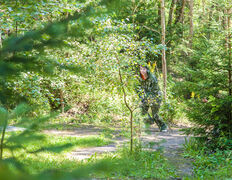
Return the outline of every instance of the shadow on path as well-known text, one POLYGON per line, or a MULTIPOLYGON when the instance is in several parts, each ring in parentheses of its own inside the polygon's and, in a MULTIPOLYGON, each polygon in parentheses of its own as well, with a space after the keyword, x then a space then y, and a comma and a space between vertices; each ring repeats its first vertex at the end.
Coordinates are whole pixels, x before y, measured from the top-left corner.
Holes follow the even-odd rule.
MULTIPOLYGON (((152 127, 141 136, 141 140, 144 145, 153 144, 151 150, 155 151, 159 149, 163 149, 164 155, 170 163, 176 167, 177 171, 177 175, 181 178, 186 176, 191 177, 192 173, 192 169, 193 169, 191 160, 183 157, 183 144, 185 143, 185 139, 188 138, 186 135, 183 135, 179 128, 175 128, 168 132, 159 132, 158 128, 152 127)), ((69 159, 82 160, 87 159, 93 156, 116 151, 118 147, 122 146, 126 142, 129 140, 125 138, 114 138, 112 144, 104 146, 98 147, 80 148, 76 149, 70 153, 66 154, 69 159)), ((62 136, 73 136, 77 137, 94 136, 100 135, 103 129, 91 127, 89 128, 77 128, 74 130, 66 130, 62 131, 58 130, 49 130, 43 131, 48 134, 52 134, 62 136)))

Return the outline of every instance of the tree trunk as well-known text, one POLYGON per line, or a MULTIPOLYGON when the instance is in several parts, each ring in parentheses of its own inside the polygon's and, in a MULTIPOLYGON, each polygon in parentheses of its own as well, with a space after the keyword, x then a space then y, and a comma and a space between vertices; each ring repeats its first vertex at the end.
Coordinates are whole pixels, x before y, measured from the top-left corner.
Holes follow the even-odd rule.
POLYGON ((186 2, 186 0, 177 0, 178 4, 177 2, 176 15, 176 19, 175 24, 183 22, 184 13, 184 9, 186 2))
POLYGON ((194 0, 190 0, 189 3, 189 8, 190 6, 189 11, 189 21, 190 25, 189 34, 189 48, 192 48, 193 36, 193 12, 194 0))
MULTIPOLYGON (((229 87, 228 92, 229 92, 229 96, 232 96, 232 75, 231 68, 232 70, 231 61, 232 57, 231 50, 232 52, 231 43, 231 20, 232 8, 230 8, 227 12, 228 17, 227 19, 228 29, 227 33, 228 31, 228 40, 227 38, 228 42, 228 83, 229 87)), ((231 124, 232 122, 232 109, 231 110, 230 108, 229 115, 228 119, 231 124)), ((229 108, 231 107, 231 103, 229 107, 229 108)), ((231 135, 231 132, 230 133, 231 135)))
POLYGON ((203 16, 205 16, 205 0, 202 0, 202 4, 203 16))
MULTIPOLYGON (((163 47, 162 54, 162 65, 163 81, 163 89, 164 99, 166 102, 166 97, 167 97, 166 93, 167 81, 167 73, 166 58, 165 50, 163 47)), ((161 19, 162 35, 162 45, 165 46, 165 0, 160 0, 161 4, 161 19)))
POLYGON ((176 15, 175 24, 177 25, 176 28, 176 33, 179 37, 183 37, 184 31, 183 31, 184 15, 184 9, 186 2, 186 0, 177 0, 176 7, 176 15))
POLYGON ((122 87, 123 95, 124 102, 126 106, 130 113, 130 151, 132 154, 133 150, 133 138, 134 140, 133 133, 133 111, 134 111, 130 106, 127 100, 127 95, 125 87, 123 80, 123 79, 121 71, 121 66, 119 57, 118 57, 116 53, 116 56, 115 56, 117 60, 118 65, 119 67, 118 66, 118 71, 120 83, 122 87))
POLYGON ((231 50, 232 50, 231 47, 231 20, 230 15, 232 14, 231 10, 232 12, 232 8, 229 10, 228 11, 227 15, 228 15, 227 19, 228 23, 227 21, 228 27, 228 36, 227 40, 228 44, 228 77, 229 83, 228 81, 229 89, 229 96, 231 96, 232 94, 232 83, 231 70, 232 66, 231 68, 231 57, 232 59, 231 50))
POLYGON ((208 20, 208 25, 207 30, 208 28, 207 38, 210 39, 211 37, 211 31, 210 33, 212 19, 214 6, 213 4, 209 10, 209 14, 207 15, 209 15, 208 20))
POLYGON ((18 35, 18 22, 16 21, 15 31, 16 35, 17 37, 18 35))
MULTIPOLYGON (((223 21, 223 27, 226 33, 228 33, 228 19, 227 14, 227 10, 225 7, 223 14, 224 14, 223 21)), ((228 53, 228 35, 226 35, 225 38, 225 47, 228 53)))
POLYGON ((169 15, 168 26, 170 27, 172 23, 173 17, 174 8, 176 3, 176 0, 172 0, 171 7, 170 5, 169 15))
POLYGON ((158 20, 157 24, 161 24, 161 5, 160 1, 156 4, 158 4, 158 20))
POLYGON ((8 122, 8 121, 6 118, 4 122, 2 129, 3 127, 2 131, 0 145, 0 160, 4 159, 3 158, 3 152, 4 142, 5 134, 8 122))
POLYGON ((0 48, 2 48, 2 31, 0 29, 0 48))
MULTIPOLYGON (((232 77, 231 67, 232 69, 231 62, 231 57, 232 59, 231 50, 232 50, 231 45, 231 31, 230 33, 231 25, 231 20, 230 16, 232 12, 232 8, 228 10, 228 9, 225 8, 223 13, 224 13, 223 23, 223 27, 226 33, 225 38, 225 42, 226 56, 228 59, 228 95, 231 96, 232 96, 232 77)), ((232 123, 232 111, 230 108, 228 115, 228 122, 231 123, 232 123)), ((230 104, 229 107, 231 106, 230 104)))
POLYGON ((228 11, 225 7, 224 12, 223 27, 226 33, 225 38, 225 46, 226 52, 228 59, 228 92, 230 97, 232 94, 232 86, 231 88, 232 84, 231 71, 231 34, 230 30, 231 26, 231 20, 230 16, 232 9, 232 8, 229 10, 228 11))

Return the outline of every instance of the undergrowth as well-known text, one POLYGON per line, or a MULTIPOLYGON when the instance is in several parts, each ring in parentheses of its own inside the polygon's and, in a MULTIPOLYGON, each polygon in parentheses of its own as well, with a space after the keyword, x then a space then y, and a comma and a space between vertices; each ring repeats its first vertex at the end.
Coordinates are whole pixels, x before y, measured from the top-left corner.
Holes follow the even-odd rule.
MULTIPOLYGON (((33 141, 23 144, 22 147, 14 150, 13 157, 17 159, 18 162, 22 164, 26 171, 33 174, 39 173, 45 170, 52 169, 59 169, 63 171, 70 171, 77 168, 76 161, 69 159, 67 154, 75 149, 79 148, 94 147, 107 145, 112 142, 108 139, 99 136, 79 137, 66 136, 48 135, 43 134, 44 138, 41 140, 33 141)), ((4 156, 4 159, 8 159, 12 156, 11 152, 6 149, 4 156)))
MULTIPOLYGON (((110 162, 111 167, 110 171, 108 171, 98 174, 91 174, 95 177, 121 179, 161 179, 172 178, 176 177, 175 168, 166 160, 161 151, 156 151, 144 150, 142 146, 138 143, 137 143, 133 152, 131 153, 127 145, 120 149, 114 154, 107 154, 103 156, 102 161, 110 162)), ((92 162, 96 162, 98 160, 93 158, 88 161, 92 162)))
MULTIPOLYGON (((131 154, 128 144, 113 153, 109 153, 98 156, 94 155, 88 159, 79 161, 72 158, 67 158, 69 153, 75 149, 83 147, 103 146, 110 143, 109 140, 102 137, 86 137, 82 138, 72 137, 45 135, 45 140, 35 142, 31 142, 25 145, 23 149, 20 149, 14 152, 14 155, 23 166, 25 171, 32 175, 39 175, 47 170, 60 171, 66 173, 70 172, 71 173, 76 172, 76 169, 88 169, 89 177, 94 178, 131 179, 164 179, 167 177, 176 177, 175 170, 164 157, 161 151, 152 151, 146 150, 137 142, 134 150, 131 154), (91 169, 91 167, 95 167, 96 165, 103 166, 103 172, 96 169, 91 169)), ((4 158, 5 159, 10 156, 10 152, 6 151, 4 158)), ((12 165, 11 169, 14 169, 12 165)))
POLYGON ((230 150, 221 150, 217 149, 213 150, 213 151, 204 146, 195 139, 191 138, 190 140, 186 142, 185 146, 185 153, 184 155, 192 159, 193 159, 194 171, 194 175, 193 179, 227 179, 232 178, 232 151, 230 150))

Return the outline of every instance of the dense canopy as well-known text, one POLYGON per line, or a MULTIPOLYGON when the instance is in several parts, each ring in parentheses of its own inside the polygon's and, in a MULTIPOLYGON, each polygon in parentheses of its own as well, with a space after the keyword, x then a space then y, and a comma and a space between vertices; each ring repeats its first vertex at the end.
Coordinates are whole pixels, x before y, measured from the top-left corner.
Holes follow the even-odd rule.
MULTIPOLYGON (((0 0, 0 139, 0 176, 4 179, 89 179, 179 179, 226 179, 232 178, 232 67, 232 4, 230 0, 85 0, 0 0), (181 147, 175 148, 173 155, 169 148, 172 142, 162 149, 162 142, 146 141, 147 136, 163 137, 167 138, 165 134, 159 134, 156 124, 150 125, 141 111, 142 95, 136 90, 141 86, 140 67, 146 67, 155 78, 162 93, 162 102, 158 114, 168 127, 169 136, 180 135, 179 130, 189 136, 181 147), (115 152, 95 154, 83 161, 70 158, 69 153, 78 152, 80 148, 102 147, 106 149, 120 140, 128 142, 123 146, 119 146, 115 152), (60 136, 63 132, 76 133, 84 134, 88 132, 86 137, 68 135, 60 136), (191 174, 177 164, 191 164, 191 174), (9 127, 18 127, 10 132, 9 127), (56 136, 52 135, 53 130, 57 132, 56 136), (156 144, 160 148, 154 148, 156 144)), ((154 113, 148 110, 148 115, 154 113)))

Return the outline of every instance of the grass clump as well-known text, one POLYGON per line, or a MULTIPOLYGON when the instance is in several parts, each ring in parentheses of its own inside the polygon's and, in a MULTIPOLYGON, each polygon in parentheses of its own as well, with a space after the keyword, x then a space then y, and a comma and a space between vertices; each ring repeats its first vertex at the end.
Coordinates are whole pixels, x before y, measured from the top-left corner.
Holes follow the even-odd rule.
POLYGON ((194 171, 194 178, 192 179, 222 179, 231 178, 232 176, 232 151, 230 150, 222 150, 216 149, 213 151, 208 149, 200 143, 195 139, 190 139, 185 145, 185 156, 189 157, 193 159, 194 171))
MULTIPOLYGON (((126 179, 165 179, 168 177, 176 177, 174 167, 170 165, 163 155, 161 151, 152 151, 135 148, 137 149, 135 151, 131 153, 128 147, 124 147, 116 152, 116 153, 112 155, 105 155, 101 161, 103 161, 107 162, 111 165, 109 166, 110 170, 102 173, 100 174, 91 174, 95 177, 107 178, 126 179)), ((93 158, 92 162, 96 162, 93 158)))
MULTIPOLYGON (((113 153, 104 154, 100 156, 93 155, 91 158, 81 161, 68 158, 67 154, 71 152, 74 148, 91 147, 101 146, 109 144, 111 141, 101 136, 83 137, 84 138, 68 136, 55 136, 43 134, 45 137, 43 141, 29 142, 19 149, 14 151, 14 156, 28 174, 39 176, 48 170, 68 174, 76 173, 78 169, 87 169, 89 173, 87 173, 90 178, 107 178, 126 179, 130 178, 135 179, 145 179, 149 178, 158 179, 164 179, 167 177, 176 177, 175 170, 162 155, 162 151, 152 151, 144 150, 141 145, 136 144, 133 152, 131 153, 128 147, 126 146, 113 153), (93 168, 91 167, 101 167, 99 168, 93 168)), ((4 156, 4 160, 12 156, 11 152, 6 150, 4 156)))
MULTIPOLYGON (((11 158, 13 156, 29 173, 36 174, 49 169, 53 169, 65 171, 70 171, 78 167, 78 163, 75 161, 67 158, 67 153, 68 153, 77 148, 95 147, 99 146, 103 146, 112 142, 110 140, 99 136, 80 137, 66 136, 58 136, 54 135, 40 134, 44 137, 43 140, 31 141, 27 143, 23 144, 21 148, 15 149, 13 155, 7 148, 4 155, 4 159, 11 158)), ((9 146, 13 146, 13 144, 9 144, 9 146)))

